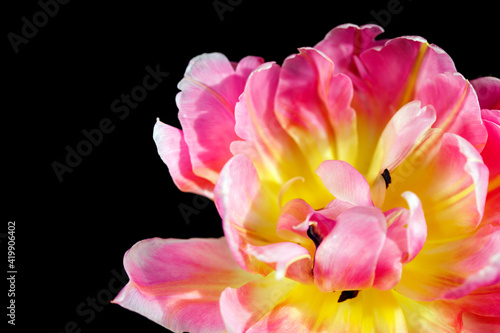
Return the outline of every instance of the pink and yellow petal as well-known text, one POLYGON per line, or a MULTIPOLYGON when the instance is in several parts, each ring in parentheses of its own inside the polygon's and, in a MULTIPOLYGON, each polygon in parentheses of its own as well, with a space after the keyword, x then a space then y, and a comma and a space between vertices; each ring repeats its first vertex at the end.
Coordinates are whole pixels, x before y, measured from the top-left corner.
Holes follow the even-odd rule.
POLYGON ((341 292, 327 293, 322 293, 313 285, 305 286, 286 279, 278 284, 271 275, 251 282, 238 289, 227 288, 221 296, 221 311, 228 330, 232 332, 349 332, 407 332, 405 319, 402 310, 392 292, 383 292, 372 289, 360 291, 357 297, 342 302, 338 302, 341 292))
POLYGON ((444 134, 434 169, 431 185, 426 189, 426 196, 429 200, 428 205, 424 207, 429 230, 429 235, 432 239, 458 236, 472 232, 480 223, 483 215, 488 184, 488 168, 483 162, 482 157, 472 145, 464 139, 454 134, 444 134))
POLYGON ((276 280, 282 280, 286 275, 286 277, 303 284, 313 284, 312 267, 312 262, 311 255, 308 250, 299 244, 288 242, 282 242, 261 246, 248 246, 248 252, 259 260, 271 266, 276 272, 276 280))
POLYGON ((325 186, 334 197, 343 201, 362 206, 373 206, 370 190, 370 187, 366 179, 363 175, 347 162, 338 160, 330 160, 322 162, 317 169, 316 172, 323 182, 325 186))
POLYGON ((445 297, 450 299, 465 296, 464 291, 470 292, 487 285, 497 283, 498 273, 498 260, 494 255, 500 252, 500 226, 486 225, 470 236, 462 239, 441 243, 427 242, 423 249, 415 259, 404 266, 401 281, 395 289, 400 293, 415 300, 429 301, 445 297))
POLYGON ((419 145, 436 119, 436 115, 432 106, 427 106, 421 107, 421 102, 414 101, 407 104, 395 113, 386 126, 378 142, 367 178, 370 183, 386 169, 391 172, 419 145))
POLYGON ((341 159, 353 162, 356 156, 357 140, 355 111, 350 107, 353 91, 350 79, 342 74, 334 74, 334 65, 331 60, 322 53, 312 48, 301 48, 299 53, 285 59, 280 75, 275 104, 277 117, 283 127, 299 146, 304 155, 308 156, 307 161, 314 170, 323 160, 341 159))
POLYGON ((237 155, 227 162, 222 170, 214 190, 215 203, 223 222, 223 228, 230 248, 237 262, 246 270, 265 274, 269 273, 270 268, 256 259, 247 252, 248 245, 265 245, 283 241, 276 234, 276 225, 279 214, 279 208, 276 196, 261 184, 255 168, 250 160, 242 155, 237 155))
POLYGON ((452 333, 461 332, 462 324, 462 319, 461 317, 462 311, 459 306, 442 301, 426 302, 420 302, 404 296, 396 292, 392 293, 400 306, 404 316, 408 332, 430 333, 445 332, 452 333))
POLYGON ((193 173, 191 162, 189 154, 189 149, 185 142, 182 130, 173 127, 165 124, 158 120, 154 127, 153 137, 157 146, 158 152, 162 160, 168 167, 171 176, 175 184, 181 191, 199 194, 213 199, 213 192, 214 184, 207 179, 199 177, 193 173))
POLYGON ((427 228, 420 200, 416 195, 410 192, 406 192, 402 194, 406 200, 410 210, 399 207, 391 210, 384 213, 388 226, 386 239, 378 259, 373 286, 378 289, 385 290, 391 289, 398 284, 401 278, 403 264, 410 262, 421 250, 425 244, 427 233, 427 228))
POLYGON ((429 104, 433 106, 436 111, 437 118, 433 127, 443 129, 443 132, 452 133, 459 135, 467 140, 480 152, 483 148, 487 139, 487 132, 481 120, 481 115, 480 108, 475 91, 472 86, 461 74, 449 72, 440 74, 433 78, 425 81, 416 93, 415 98, 421 101, 423 105, 429 104))
POLYGON ((235 69, 229 60, 223 55, 219 53, 211 53, 203 54, 192 59, 187 68, 183 79, 178 86, 181 91, 176 98, 176 102, 179 109, 179 119, 182 126, 189 151, 194 173, 215 183, 222 167, 232 155, 229 148, 231 142, 238 139, 234 131, 234 107, 240 95, 243 91, 250 67, 262 63, 262 59, 254 57, 243 58, 240 69, 235 69))
POLYGON ((185 240, 153 238, 138 242, 127 252, 124 258, 124 266, 130 278, 129 282, 112 302, 145 316, 163 326, 174 331, 209 332, 223 332, 225 328, 220 312, 219 301, 222 291, 229 287, 237 288, 255 279, 257 277, 242 270, 234 260, 224 238, 214 239, 193 239, 185 240))

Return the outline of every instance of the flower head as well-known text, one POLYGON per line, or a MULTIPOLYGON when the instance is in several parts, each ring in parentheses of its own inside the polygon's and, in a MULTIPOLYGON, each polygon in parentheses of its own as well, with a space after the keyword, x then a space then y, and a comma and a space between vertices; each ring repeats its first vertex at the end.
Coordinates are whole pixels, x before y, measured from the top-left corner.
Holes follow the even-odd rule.
POLYGON ((160 154, 180 190, 201 194, 213 199, 222 219, 224 239, 151 239, 138 242, 125 256, 125 267, 131 280, 114 301, 175 331, 208 332, 458 332, 491 332, 500 330, 500 229, 498 208, 500 195, 500 80, 491 77, 468 81, 456 71, 453 61, 443 50, 419 37, 409 36, 386 40, 374 39, 383 30, 375 25, 358 26, 347 24, 333 29, 315 47, 306 47, 285 59, 282 65, 249 56, 234 64, 219 52, 195 57, 189 64, 176 99, 182 131, 158 121, 153 132, 160 154))

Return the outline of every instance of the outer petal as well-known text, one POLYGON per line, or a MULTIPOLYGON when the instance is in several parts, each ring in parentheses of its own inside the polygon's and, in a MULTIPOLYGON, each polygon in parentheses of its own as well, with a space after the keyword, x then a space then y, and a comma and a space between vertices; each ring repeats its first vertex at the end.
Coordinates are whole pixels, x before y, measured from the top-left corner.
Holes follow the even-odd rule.
POLYGON ((322 292, 331 292, 337 290, 356 290, 370 288, 374 283, 376 265, 386 237, 386 220, 380 209, 373 207, 354 207, 339 215, 334 228, 323 240, 316 251, 314 270, 315 283, 322 292), (370 251, 361 250, 369 247, 370 251))
POLYGON ((269 332, 298 332, 302 333, 327 332, 363 332, 368 326, 375 332, 401 333, 408 332, 402 310, 392 292, 382 292, 372 289, 361 291, 355 298, 339 303, 338 299, 341 292, 329 293, 321 293, 315 285, 309 286, 302 285, 286 280, 277 282, 273 277, 269 276, 249 283, 238 289, 227 288, 221 296, 221 311, 224 321, 229 332, 250 332, 254 333, 269 332))
POLYGON ((438 74, 446 72, 455 72, 455 67, 450 57, 443 50, 433 45, 429 45, 422 37, 412 37, 408 36, 389 40, 382 48, 372 48, 360 54, 360 60, 365 70, 363 77, 370 86, 370 94, 375 94, 378 104, 370 109, 382 117, 384 113, 390 116, 413 98, 415 92, 425 80, 433 77, 438 74))
POLYGON ((449 237, 472 232, 479 224, 483 215, 488 183, 488 169, 484 164, 480 155, 469 142, 456 135, 450 134, 444 134, 438 157, 434 169, 433 181, 427 190, 425 196, 431 203, 424 207, 429 228, 429 234, 432 238, 449 237))
POLYGON ((176 98, 177 105, 179 109, 179 118, 185 134, 185 139, 188 146, 194 173, 215 183, 222 167, 232 155, 229 148, 231 142, 238 139, 234 131, 235 122, 234 117, 234 107, 244 87, 250 68, 263 62, 262 58, 248 57, 243 59, 236 69, 233 66, 225 56, 219 53, 211 53, 198 56, 191 60, 186 70, 184 79, 180 81, 178 87, 181 91, 176 98))
POLYGON ((475 315, 471 313, 465 312, 463 315, 463 333, 478 333, 487 332, 496 333, 500 332, 500 317, 491 317, 481 316, 475 315))
POLYGON ((220 314, 219 301, 221 292, 228 287, 236 288, 256 278, 257 277, 240 269, 232 257, 224 238, 216 239, 195 239, 183 240, 154 238, 142 241, 133 246, 126 254, 124 260, 125 268, 130 278, 129 282, 117 296, 113 302, 147 317, 161 325, 176 332, 188 331, 193 332, 222 332, 225 328, 220 314))
POLYGON ((437 119, 433 127, 438 128, 442 128, 444 132, 458 134, 470 142, 478 151, 482 150, 487 138, 487 133, 481 120, 481 114, 479 105, 476 94, 470 83, 460 73, 443 73, 431 79, 427 79, 416 93, 415 98, 421 101, 423 105, 430 104, 436 109, 437 119))
POLYGON ((364 25, 360 27, 352 24, 343 24, 331 30, 322 41, 315 45, 315 48, 325 53, 335 64, 335 73, 352 73, 350 76, 357 73, 357 71, 354 60, 360 53, 370 48, 380 46, 384 44, 387 40, 375 40, 375 37, 383 32, 382 27, 372 24, 364 25))
POLYGON ((476 91, 479 101, 480 105, 482 109, 500 110, 500 79, 493 77, 483 77, 470 81, 476 91))
POLYGON ((181 130, 165 124, 158 120, 154 127, 153 137, 157 146, 158 152, 161 158, 168 168, 174 182, 181 191, 187 192, 191 192, 206 196, 212 199, 214 184, 207 180, 197 176, 193 173, 189 153, 189 149, 185 142, 183 133, 181 130))
POLYGON ((374 206, 371 198, 370 187, 364 176, 348 163, 343 161, 332 161, 325 161, 317 168, 316 172, 322 180, 326 187, 336 198, 356 205, 367 206, 374 206))
POLYGON ((398 292, 408 297, 421 301, 428 301, 440 298, 455 299, 462 297, 467 293, 476 289, 498 283, 498 259, 495 255, 500 253, 500 226, 486 225, 470 237, 445 243, 441 245, 436 245, 431 242, 426 245, 415 259, 404 267, 401 282, 396 288, 398 292))
POLYGON ((485 126, 488 131, 488 141, 483 151, 481 152, 484 162, 489 169, 489 181, 488 190, 483 221, 483 224, 500 221, 500 211, 498 208, 500 205, 500 160, 499 156, 500 146, 500 111, 494 110, 482 110, 483 119, 485 126))
POLYGON ((252 162, 246 157, 242 155, 237 155, 227 162, 220 175, 214 191, 215 203, 223 222, 223 228, 230 248, 237 262, 245 269, 252 272, 267 274, 270 270, 268 266, 261 263, 248 253, 247 249, 248 245, 265 245, 282 241, 276 234, 276 225, 279 214, 279 208, 276 196, 272 195, 261 183, 252 162))

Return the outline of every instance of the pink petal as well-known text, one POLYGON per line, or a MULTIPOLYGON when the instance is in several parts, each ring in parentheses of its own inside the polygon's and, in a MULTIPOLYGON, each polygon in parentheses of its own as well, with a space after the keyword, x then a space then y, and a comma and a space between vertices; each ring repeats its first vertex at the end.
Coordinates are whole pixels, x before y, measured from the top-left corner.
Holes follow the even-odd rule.
POLYGON ((261 58, 251 57, 244 58, 236 70, 225 56, 219 53, 203 54, 192 59, 187 67, 184 78, 178 86, 181 91, 176 98, 177 105, 179 109, 179 119, 183 128, 186 142, 188 146, 194 173, 215 183, 222 167, 232 155, 229 148, 231 142, 238 139, 234 131, 235 122, 234 117, 234 107, 240 95, 243 91, 245 83, 251 67, 259 65, 263 62, 261 58))
POLYGON ((387 219, 389 226, 387 232, 387 237, 379 257, 375 274, 374 287, 383 290, 392 289, 400 280, 403 265, 413 260, 423 247, 425 243, 427 234, 427 227, 421 203, 418 197, 414 194, 410 192, 404 192, 403 196, 409 204, 409 210, 402 208, 397 208, 384 213, 387 219))
POLYGON ((438 74, 446 72, 455 72, 455 67, 450 57, 442 50, 433 44, 429 45, 422 37, 407 36, 389 40, 382 48, 372 48, 360 54, 360 59, 366 71, 365 79, 371 84, 372 93, 377 94, 378 106, 379 110, 390 115, 406 104, 411 100, 415 89, 418 90, 422 83, 438 74))
POLYGON ((476 91, 479 101, 480 105, 482 109, 500 110, 500 79, 493 77, 483 77, 470 81, 476 91))
POLYGON ((373 207, 354 207, 339 215, 334 228, 323 240, 316 252, 314 270, 315 283, 321 291, 326 292, 337 290, 357 290, 371 287, 374 280, 376 265, 386 237, 386 220, 380 209, 373 207), (369 247, 370 251, 363 250, 369 247))
POLYGON ((478 333, 487 332, 496 333, 500 332, 500 317, 498 316, 494 317, 482 316, 475 315, 471 313, 465 312, 462 317, 463 317, 463 333, 478 333))
POLYGON ((474 90, 469 82, 460 73, 444 73, 437 76, 424 82, 421 87, 416 93, 415 98, 421 101, 423 105, 430 104, 435 108, 437 117, 434 128, 441 128, 446 132, 457 134, 468 140, 478 151, 482 150, 487 138, 487 133, 481 120, 481 116, 480 107, 474 90))
POLYGON ((454 303, 458 305, 465 310, 478 315, 491 316, 495 316, 500 317, 500 309, 497 304, 500 304, 500 283, 496 283, 498 284, 486 287, 480 287, 475 290, 469 294, 459 299, 453 300, 454 303))
POLYGON ((478 271, 471 275, 458 287, 452 289, 443 294, 443 299, 455 299, 463 297, 478 289, 478 288, 485 287, 500 283, 500 253, 496 253, 489 258, 489 263, 478 271))
POLYGON ((275 106, 278 119, 306 156, 312 168, 316 168, 322 161, 333 159, 354 160, 357 142, 356 123, 355 112, 350 106, 353 93, 352 84, 349 78, 343 74, 334 74, 334 66, 331 60, 322 53, 312 48, 300 48, 300 54, 292 55, 284 61, 277 90, 275 106))
POLYGON ((400 284, 395 288, 398 292, 408 297, 421 301, 427 301, 444 298, 449 299, 458 299, 472 291, 498 283, 499 276, 498 255, 500 251, 500 226, 490 224, 481 228, 474 234, 466 238, 453 241, 443 242, 423 249, 415 259, 404 267, 400 284))
POLYGON ((295 283, 289 280, 277 281, 270 276, 249 283, 238 289, 227 288, 221 295, 221 312, 228 331, 233 332, 263 333, 268 332, 361 332, 369 326, 374 332, 401 333, 407 332, 405 318, 402 310, 393 292, 381 292, 374 289, 362 290, 357 297, 343 302, 338 302, 341 291, 329 293, 322 293, 313 285, 308 286, 295 283))
POLYGON ((237 155, 228 161, 222 170, 214 190, 214 195, 216 206, 223 221, 223 228, 230 248, 237 262, 245 269, 251 272, 266 274, 270 271, 269 267, 257 260, 247 252, 248 245, 264 245, 282 241, 276 234, 276 225, 279 214, 279 208, 276 197, 269 190, 262 186, 255 168, 250 160, 242 155, 237 155))
POLYGON ((379 147, 376 149, 382 149, 383 153, 380 167, 376 170, 379 175, 386 169, 390 171, 394 170, 410 153, 421 141, 424 136, 436 119, 436 115, 434 110, 431 106, 421 107, 420 101, 414 101, 407 104, 400 109, 396 113, 391 119, 385 128, 378 143, 379 147))
POLYGON ((295 243, 284 242, 260 246, 249 246, 248 252, 254 256, 259 260, 268 264, 276 270, 276 277, 279 281, 285 276, 291 279, 304 284, 309 284, 313 283, 312 269, 312 263, 311 256, 307 249, 295 243))
POLYGON ((214 184, 207 180, 198 176, 193 173, 189 154, 189 150, 184 140, 184 136, 182 131, 178 129, 163 123, 158 119, 154 127, 153 137, 157 146, 158 152, 161 158, 168 168, 174 182, 181 191, 196 193, 208 197, 212 199, 214 184))
POLYGON ((437 159, 434 165, 434 174, 430 185, 425 195, 418 195, 426 198, 428 209, 433 209, 433 214, 429 214, 427 222, 429 227, 429 235, 434 239, 441 237, 445 238, 472 232, 479 224, 483 215, 488 184, 488 168, 484 165, 481 156, 471 144, 459 136, 447 133, 443 137, 437 159))
POLYGON ((295 199, 286 203, 282 208, 277 224, 277 235, 290 241, 303 244, 311 242, 307 235, 307 229, 301 230, 297 229, 296 227, 305 221, 315 212, 313 208, 302 199, 295 199))
POLYGON ((306 176, 308 171, 307 165, 303 163, 303 157, 293 141, 282 128, 274 112, 274 101, 281 68, 273 63, 266 63, 257 68, 249 77, 244 91, 236 105, 236 134, 247 142, 236 141, 230 146, 233 154, 242 154, 253 160, 257 169, 261 171, 263 178, 275 174, 270 181, 276 181, 281 185, 290 179, 299 176, 306 176))
POLYGON ((224 238, 216 239, 193 239, 185 240, 153 238, 139 242, 126 253, 124 260, 125 269, 130 278, 129 282, 117 296, 113 302, 142 315, 173 331, 222 332, 225 328, 220 312, 219 303, 221 292, 228 287, 236 288, 254 279, 254 276, 242 270, 234 260, 224 238))
POLYGON ((348 163, 343 161, 329 160, 331 161, 325 161, 317 168, 316 172, 323 182, 326 187, 336 198, 356 205, 367 206, 373 206, 370 190, 370 187, 365 177, 358 171, 348 163))
POLYGON ((384 31, 380 26, 370 24, 359 27, 352 24, 345 24, 336 27, 329 32, 322 41, 315 45, 315 48, 325 53, 334 63, 336 73, 347 73, 351 72, 356 73, 356 69, 353 60, 357 56, 364 51, 370 48, 383 45, 387 40, 375 40, 376 36, 384 31))
POLYGON ((500 111, 494 110, 489 110, 483 109, 482 113, 484 124, 488 132, 488 140, 485 147, 481 153, 484 161, 489 170, 489 179, 488 192, 485 206, 485 210, 482 224, 500 221, 500 211, 498 207, 500 204, 500 161, 499 157, 500 145, 500 111))

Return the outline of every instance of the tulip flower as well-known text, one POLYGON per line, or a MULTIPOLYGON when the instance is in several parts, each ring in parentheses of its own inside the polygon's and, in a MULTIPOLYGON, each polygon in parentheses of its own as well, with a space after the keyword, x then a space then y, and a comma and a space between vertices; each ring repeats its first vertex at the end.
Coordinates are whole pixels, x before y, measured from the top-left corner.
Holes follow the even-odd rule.
POLYGON ((500 137, 500 79, 489 77, 469 81, 458 73, 451 58, 442 49, 415 35, 386 40, 375 39, 383 30, 378 26, 345 24, 333 29, 316 46, 301 48, 278 65, 250 55, 235 64, 219 53, 202 54, 189 62, 176 99, 182 130, 157 121, 153 137, 176 186, 182 191, 200 194, 213 199, 221 218, 225 237, 217 239, 149 239, 138 242, 125 254, 124 265, 131 280, 113 301, 176 332, 500 332, 500 137))

